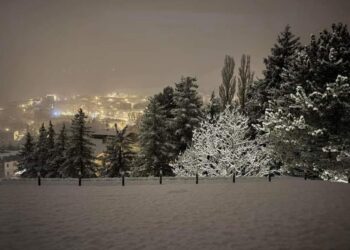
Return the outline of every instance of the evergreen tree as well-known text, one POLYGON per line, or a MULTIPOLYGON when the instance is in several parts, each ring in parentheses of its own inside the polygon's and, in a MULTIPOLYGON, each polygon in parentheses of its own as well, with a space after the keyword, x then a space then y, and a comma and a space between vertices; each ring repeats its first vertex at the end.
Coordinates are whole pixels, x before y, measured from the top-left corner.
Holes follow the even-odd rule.
POLYGON ((116 134, 108 139, 106 154, 106 161, 105 159, 106 167, 105 174, 111 177, 119 177, 122 171, 127 171, 130 169, 130 165, 133 159, 134 155, 132 148, 132 144, 136 141, 136 134, 127 132, 127 126, 120 130, 117 127, 117 125, 115 125, 116 134))
POLYGON ((164 162, 163 170, 167 173, 171 174, 171 170, 168 164, 171 161, 175 159, 178 153, 177 148, 177 144, 174 127, 172 126, 172 122, 174 118, 173 110, 176 108, 174 97, 174 89, 169 86, 164 88, 162 92, 154 96, 155 100, 159 103, 160 107, 162 110, 162 114, 164 117, 165 140, 164 142, 167 149, 167 158, 164 162))
POLYGON ((22 174, 23 177, 36 177, 37 173, 36 164, 34 156, 34 152, 35 148, 34 140, 30 133, 28 131, 25 138, 25 142, 20 152, 19 163, 18 168, 20 171, 24 171, 22 174))
POLYGON ((173 117, 173 115, 171 111, 176 107, 174 100, 174 90, 172 87, 168 86, 164 88, 162 92, 158 94, 154 97, 156 100, 162 107, 164 111, 167 118, 172 119, 173 117))
POLYGON ((46 129, 43 123, 39 130, 39 134, 34 153, 34 159, 35 157, 37 171, 42 175, 40 176, 44 176, 47 174, 48 170, 48 166, 47 162, 48 156, 48 147, 47 149, 48 143, 47 139, 48 135, 46 129))
POLYGON ((324 91, 328 83, 334 82, 339 75, 344 76, 350 76, 350 35, 346 25, 341 23, 337 24, 333 24, 331 31, 325 30, 321 32, 319 37, 312 35, 310 43, 296 53, 290 62, 291 68, 284 71, 284 75, 283 79, 286 85, 300 85, 303 87, 307 94, 313 92, 315 89, 324 91))
POLYGON ((233 100, 235 95, 236 87, 236 79, 234 76, 234 69, 235 65, 234 58, 227 55, 226 54, 224 62, 224 66, 221 72, 222 78, 222 83, 219 88, 219 95, 221 100, 222 110, 223 110, 227 107, 225 106, 230 106, 233 104, 233 100))
POLYGON ((61 170, 64 177, 79 177, 79 172, 85 178, 95 176, 95 166, 93 152, 92 148, 93 144, 90 140, 90 136, 91 132, 90 128, 86 124, 86 116, 82 109, 79 109, 78 113, 74 117, 72 121, 71 128, 71 134, 67 148, 66 153, 66 159, 63 165, 61 170))
POLYGON ((298 86, 295 94, 291 96, 293 103, 289 108, 274 108, 268 109, 263 124, 263 131, 269 135, 270 141, 276 155, 284 163, 287 168, 291 169, 298 167, 310 172, 320 172, 326 169, 336 170, 343 168, 343 158, 346 163, 346 158, 340 156, 346 155, 350 148, 350 133, 349 129, 350 123, 350 86, 348 78, 339 76, 335 82, 327 84, 327 89, 323 92, 317 91, 307 94, 302 86, 298 86))
POLYGON ((269 101, 276 101, 279 105, 284 102, 288 103, 290 94, 295 92, 297 84, 291 85, 285 85, 284 77, 285 73, 291 67, 291 63, 295 57, 295 53, 301 49, 301 46, 299 41, 299 37, 295 37, 290 30, 290 26, 286 26, 285 30, 278 35, 277 42, 271 50, 271 55, 264 59, 264 63, 266 68, 263 72, 264 76, 264 79, 257 81, 248 89, 247 113, 253 122, 258 122, 260 118, 264 115, 266 109, 269 105, 269 101))
POLYGON ((197 79, 190 77, 183 77, 180 82, 175 84, 175 88, 174 99, 176 107, 173 111, 174 118, 172 124, 174 128, 175 133, 178 144, 178 152, 183 152, 191 143, 194 128, 198 126, 203 116, 202 107, 202 101, 200 97, 197 92, 198 85, 195 83, 197 79))
POLYGON ((66 132, 65 124, 64 123, 58 135, 54 145, 53 153, 52 158, 50 162, 50 167, 48 175, 48 177, 60 177, 62 176, 61 169, 63 165, 66 160, 65 156, 67 144, 67 140, 68 140, 66 132))
POLYGON ((289 63, 289 68, 285 68, 282 77, 284 91, 289 94, 288 102, 272 102, 264 122, 264 126, 268 132, 275 150, 288 168, 298 166, 307 171, 315 171, 344 169, 347 153, 350 147, 349 139, 350 111, 349 67, 350 63, 350 36, 346 25, 340 24, 332 24, 332 31, 323 30, 318 38, 313 35, 308 45, 296 51, 289 63), (297 86, 294 92, 292 86, 297 86))
POLYGON ((54 149, 55 143, 55 135, 56 135, 54 130, 53 125, 51 121, 49 121, 49 125, 47 135, 47 146, 49 151, 52 151, 54 149))
POLYGON ((271 55, 264 59, 264 63, 266 68, 263 72, 265 79, 265 83, 267 88, 274 89, 279 89, 283 79, 282 76, 284 70, 288 68, 290 62, 294 55, 295 51, 299 49, 300 47, 299 37, 295 37, 295 35, 291 33, 289 24, 287 25, 282 33, 281 32, 277 39, 277 42, 271 50, 271 55))
POLYGON ((161 167, 165 175, 171 175, 172 172, 168 164, 170 160, 174 157, 173 153, 173 145, 171 141, 168 141, 169 137, 167 130, 167 117, 166 113, 163 108, 160 104, 157 98, 153 97, 144 112, 142 119, 140 132, 141 158, 142 164, 146 173, 152 173, 157 176, 161 167))
POLYGON ((52 167, 51 164, 53 160, 54 155, 55 141, 55 133, 52 122, 50 121, 49 120, 49 125, 47 133, 47 149, 48 153, 47 158, 47 168, 48 166, 47 172, 47 176, 49 176, 51 175, 51 171, 52 167))

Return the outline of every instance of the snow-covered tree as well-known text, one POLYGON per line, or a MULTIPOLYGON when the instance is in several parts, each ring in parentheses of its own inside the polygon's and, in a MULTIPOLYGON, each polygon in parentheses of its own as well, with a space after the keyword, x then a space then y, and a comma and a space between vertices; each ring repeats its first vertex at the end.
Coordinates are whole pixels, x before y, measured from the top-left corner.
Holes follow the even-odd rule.
POLYGON ((30 133, 28 131, 25 137, 25 142, 20 152, 18 170, 23 171, 22 176, 25 177, 35 177, 37 174, 36 164, 34 156, 35 145, 34 140, 30 133))
POLYGON ((95 168, 94 157, 92 148, 93 144, 90 140, 91 133, 90 129, 86 124, 86 116, 82 109, 79 109, 78 113, 74 117, 72 121, 71 128, 71 135, 69 139, 67 148, 66 153, 66 159, 61 169, 61 171, 64 177, 79 177, 79 171, 84 178, 89 177, 95 177, 95 168))
POLYGON ((311 93, 316 89, 324 91, 328 83, 334 82, 338 75, 346 76, 350 77, 350 35, 346 25, 340 23, 338 24, 333 24, 330 31, 326 30, 321 32, 318 38, 314 35, 311 36, 311 40, 309 44, 301 48, 294 54, 289 62, 289 68, 284 68, 282 76, 283 86, 285 89, 289 86, 294 86, 293 90, 287 93, 295 93, 295 86, 300 85, 302 86, 307 94, 311 93))
POLYGON ((193 176, 197 173, 201 176, 229 176, 235 171, 240 175, 261 175, 270 168, 269 164, 270 158, 264 141, 262 137, 257 137, 256 140, 250 140, 247 135, 249 131, 248 118, 235 109, 228 106, 220 115, 215 123, 208 120, 203 121, 199 127, 194 130, 193 140, 191 146, 182 153, 172 165, 174 169, 174 173, 181 176, 193 176))
POLYGON ((116 124, 115 126, 116 134, 108 138, 108 142, 107 146, 105 163, 106 167, 105 174, 110 177, 119 177, 122 171, 128 171, 134 156, 134 153, 132 149, 132 144, 135 143, 136 137, 134 133, 127 131, 127 126, 120 130, 118 128, 116 124))
POLYGON ((292 105, 287 108, 274 108, 267 110, 263 124, 263 129, 268 135, 276 153, 287 166, 293 167, 298 166, 310 171, 314 169, 336 169, 341 167, 343 158, 338 156, 346 154, 350 147, 350 87, 348 77, 339 76, 334 83, 328 83, 324 91, 315 89, 312 93, 307 94, 305 90, 302 86, 298 86, 295 94, 291 95, 292 105))
POLYGON ((203 115, 202 108, 202 102, 201 98, 198 94, 197 90, 198 86, 195 82, 196 82, 196 78, 188 77, 182 77, 181 81, 175 84, 175 91, 174 95, 175 107, 173 110, 174 117, 171 124, 174 129, 175 135, 176 136, 178 152, 183 152, 191 143, 192 139, 193 131, 200 123, 201 119, 203 115))

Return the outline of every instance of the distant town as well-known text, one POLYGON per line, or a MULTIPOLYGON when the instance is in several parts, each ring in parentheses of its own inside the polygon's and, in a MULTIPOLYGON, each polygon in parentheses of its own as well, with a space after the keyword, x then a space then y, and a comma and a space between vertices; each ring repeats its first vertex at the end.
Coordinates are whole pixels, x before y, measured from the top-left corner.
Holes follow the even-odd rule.
POLYGON ((57 127, 65 123, 70 123, 72 118, 79 108, 82 108, 89 118, 89 124, 94 132, 113 129, 116 123, 120 127, 124 127, 127 125, 134 125, 142 115, 143 111, 147 105, 148 101, 146 96, 125 94, 116 92, 100 96, 74 95, 69 97, 50 94, 42 97, 34 98, 19 102, 12 102, 6 105, 0 107, 0 148, 19 147, 27 131, 33 133, 34 135, 38 133, 38 129, 43 122, 47 123, 51 120, 57 127))

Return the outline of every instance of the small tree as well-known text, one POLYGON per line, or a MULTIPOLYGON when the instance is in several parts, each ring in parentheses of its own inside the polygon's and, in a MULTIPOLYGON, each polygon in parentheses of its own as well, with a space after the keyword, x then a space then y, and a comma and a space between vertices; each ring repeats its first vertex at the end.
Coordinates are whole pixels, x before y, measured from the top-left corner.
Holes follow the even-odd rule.
POLYGON ((115 124, 115 128, 116 134, 113 136, 108 138, 108 143, 106 153, 106 159, 105 161, 106 165, 106 169, 105 174, 111 177, 119 177, 122 171, 127 171, 130 167, 130 163, 132 162, 134 155, 132 148, 132 144, 136 142, 136 134, 127 132, 127 126, 120 130, 117 128, 117 124, 115 124))
POLYGON ((18 169, 21 171, 23 171, 22 176, 25 177, 35 177, 37 174, 36 164, 35 160, 34 155, 35 146, 33 138, 29 132, 28 131, 25 138, 25 142, 20 152, 20 155, 18 169))
POLYGON ((51 171, 52 167, 51 164, 53 160, 54 156, 55 142, 55 138, 56 134, 51 121, 50 120, 47 134, 47 149, 48 153, 47 158, 47 176, 51 176, 52 175, 51 171))
POLYGON ((48 158, 48 147, 47 137, 48 137, 46 129, 43 123, 39 130, 39 135, 34 152, 34 156, 36 163, 36 168, 37 172, 44 176, 47 174, 48 168, 47 160, 48 158))

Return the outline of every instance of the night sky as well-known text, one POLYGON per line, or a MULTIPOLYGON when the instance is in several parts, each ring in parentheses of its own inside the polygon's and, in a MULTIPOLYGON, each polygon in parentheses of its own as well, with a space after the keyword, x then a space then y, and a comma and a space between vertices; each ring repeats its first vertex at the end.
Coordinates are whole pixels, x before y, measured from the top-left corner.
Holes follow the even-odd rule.
POLYGON ((303 42, 308 42, 311 33, 317 34, 324 28, 329 28, 334 21, 350 24, 350 1, 308 0, 265 0, 257 1, 237 0, 142 0, 138 1, 70 0, 0 0, 0 103, 53 93, 66 95, 77 94, 103 94, 114 91, 122 91, 131 93, 152 94, 167 85, 171 85, 183 75, 197 76, 201 91, 208 92, 218 87, 221 82, 220 71, 222 67, 225 54, 233 55, 238 63, 243 52, 252 55, 252 67, 259 77, 263 68, 263 58, 267 56, 276 39, 277 34, 284 29, 285 25, 290 24, 294 33, 301 36, 303 42))

